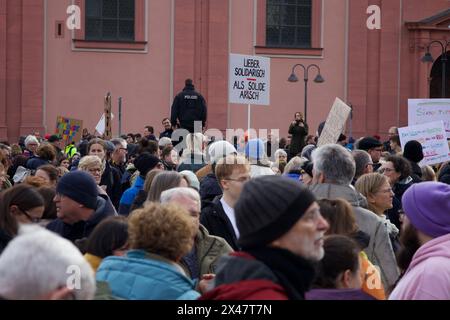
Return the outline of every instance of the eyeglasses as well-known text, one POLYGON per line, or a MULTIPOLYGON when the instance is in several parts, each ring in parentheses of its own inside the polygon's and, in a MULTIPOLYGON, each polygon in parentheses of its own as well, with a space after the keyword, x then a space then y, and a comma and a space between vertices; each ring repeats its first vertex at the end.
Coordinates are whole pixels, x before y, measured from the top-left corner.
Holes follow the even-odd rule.
POLYGON ((395 170, 396 169, 386 168, 381 168, 378 170, 380 173, 389 172, 394 172, 395 170))
POLYGON ((128 152, 127 148, 125 148, 121 147, 121 148, 118 149, 120 150, 124 150, 122 151, 128 152))
POLYGON ((31 221, 29 222, 35 223, 39 223, 41 220, 41 218, 32 217, 31 215, 26 212, 28 211, 21 209, 19 206, 19 210, 31 221))
POLYGON ((228 178, 223 180, 233 181, 242 183, 246 182, 250 180, 250 177, 243 177, 238 179, 234 179, 228 178))
POLYGON ((392 188, 389 188, 387 189, 380 190, 377 192, 382 193, 392 193, 393 192, 392 188))
POLYGON ((87 170, 91 173, 102 173, 103 170, 100 168, 90 168, 87 170))

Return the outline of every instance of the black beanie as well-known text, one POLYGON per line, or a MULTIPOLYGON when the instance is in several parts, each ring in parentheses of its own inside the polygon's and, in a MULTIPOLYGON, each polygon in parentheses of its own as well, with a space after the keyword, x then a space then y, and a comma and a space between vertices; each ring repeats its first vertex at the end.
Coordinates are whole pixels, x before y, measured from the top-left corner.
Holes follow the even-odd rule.
POLYGON ((408 142, 407 142, 404 147, 403 156, 407 159, 415 163, 419 163, 424 157, 423 152, 423 148, 421 144, 417 141, 416 140, 412 140, 408 142))
POLYGON ((97 205, 98 187, 93 177, 89 173, 79 170, 75 170, 77 171, 72 171, 64 175, 59 181, 56 188, 56 193, 63 195, 79 203, 88 208, 92 209, 96 209, 97 205))
POLYGON ((136 168, 139 172, 141 176, 145 177, 149 171, 150 171, 155 168, 158 163, 161 162, 159 158, 147 152, 145 152, 141 154, 135 159, 134 164, 136 168))
POLYGON ((315 200, 314 195, 299 182, 282 176, 263 176, 252 179, 244 185, 241 195, 235 206, 236 221, 240 236, 238 243, 244 250, 247 249, 265 246, 289 231, 292 227, 303 215, 308 208, 315 200))

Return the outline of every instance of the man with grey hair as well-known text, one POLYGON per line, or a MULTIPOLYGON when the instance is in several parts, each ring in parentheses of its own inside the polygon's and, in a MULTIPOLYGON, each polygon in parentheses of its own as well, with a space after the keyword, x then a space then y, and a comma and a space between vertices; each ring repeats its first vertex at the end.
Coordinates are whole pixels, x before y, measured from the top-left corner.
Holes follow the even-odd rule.
POLYGON ((204 275, 215 273, 218 261, 220 257, 233 251, 229 244, 222 238, 210 235, 206 228, 200 224, 200 198, 198 192, 191 188, 174 188, 162 192, 160 199, 160 203, 169 203, 176 204, 186 209, 192 217, 194 222, 198 229, 191 252, 181 259, 180 264, 189 276, 193 279, 202 279, 204 275))
POLYGON ((353 178, 352 185, 354 185, 355 184, 357 179, 364 174, 371 173, 373 172, 373 163, 370 154, 364 150, 360 150, 358 149, 351 152, 354 159, 356 168, 355 173, 354 180, 353 178))
POLYGON ((398 278, 399 274, 396 261, 387 231, 382 221, 376 214, 371 211, 367 210, 367 200, 350 185, 355 174, 355 162, 350 152, 342 146, 335 144, 329 144, 321 147, 314 151, 312 155, 314 164, 313 175, 313 180, 316 184, 311 185, 310 189, 318 199, 334 199, 341 198, 346 200, 353 206, 356 222, 360 230, 370 236, 370 240, 369 245, 365 249, 369 259, 373 264, 379 267, 383 282, 386 289, 392 286, 398 278))
POLYGON ((22 226, 18 236, 11 241, 0 257, 0 297, 9 300, 45 300, 64 299, 89 300, 93 299, 96 289, 94 272, 77 248, 69 241, 56 235, 56 234, 34 225, 35 226, 22 226))

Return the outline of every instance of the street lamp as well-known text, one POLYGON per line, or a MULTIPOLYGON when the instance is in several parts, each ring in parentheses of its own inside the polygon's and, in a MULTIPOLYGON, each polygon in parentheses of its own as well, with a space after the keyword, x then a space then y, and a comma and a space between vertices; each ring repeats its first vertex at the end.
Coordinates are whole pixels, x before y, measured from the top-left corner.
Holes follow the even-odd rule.
POLYGON ((440 45, 442 50, 441 61, 442 74, 441 97, 444 98, 446 97, 446 70, 447 52, 447 48, 450 44, 450 41, 447 41, 443 42, 439 40, 433 40, 428 44, 426 53, 425 54, 421 59, 422 62, 433 62, 434 60, 430 52, 430 46, 436 43, 440 45))
POLYGON ((316 68, 318 72, 314 80, 313 81, 317 83, 322 83, 325 81, 323 77, 321 75, 319 66, 315 64, 311 64, 305 67, 303 64, 296 64, 292 67, 292 71, 291 74, 288 79, 289 82, 298 82, 298 78, 295 73, 295 68, 299 66, 303 67, 304 75, 305 90, 304 109, 304 118, 306 124, 307 122, 307 86, 309 78, 308 77, 309 68, 314 67, 316 68))

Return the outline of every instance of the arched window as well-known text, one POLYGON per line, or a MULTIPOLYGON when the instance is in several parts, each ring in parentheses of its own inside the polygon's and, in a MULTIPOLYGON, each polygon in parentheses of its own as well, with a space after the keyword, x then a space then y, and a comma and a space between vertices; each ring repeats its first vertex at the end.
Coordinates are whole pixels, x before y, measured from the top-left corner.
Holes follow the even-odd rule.
MULTIPOLYGON (((443 55, 441 55, 433 64, 430 74, 431 81, 430 82, 430 98, 442 98, 442 75, 443 77, 442 69, 443 65, 442 64, 442 59, 443 55)), ((446 77, 445 82, 446 80, 445 91, 445 98, 450 98, 450 80, 449 82, 450 74, 450 52, 447 52, 446 55, 447 58, 446 63, 446 77)))

